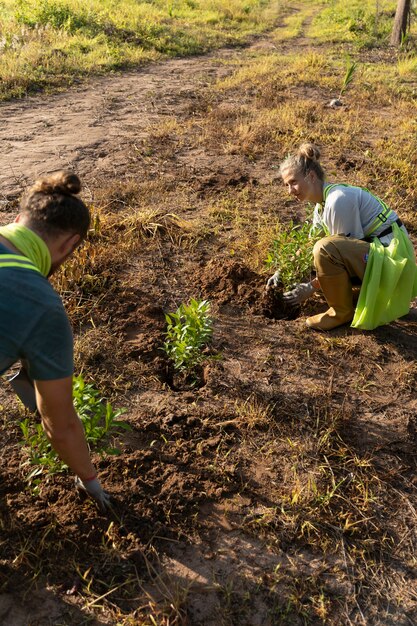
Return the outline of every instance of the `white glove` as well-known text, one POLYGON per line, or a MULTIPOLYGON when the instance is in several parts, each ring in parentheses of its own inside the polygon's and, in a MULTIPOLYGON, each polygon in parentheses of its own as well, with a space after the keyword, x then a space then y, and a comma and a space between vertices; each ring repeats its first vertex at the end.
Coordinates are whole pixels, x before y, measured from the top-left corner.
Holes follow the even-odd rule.
POLYGON ((280 281, 280 273, 278 269, 267 281, 266 286, 267 290, 278 286, 280 281))
POLYGON ((310 281, 309 283, 301 283, 297 285, 290 291, 284 293, 283 298, 286 303, 290 305, 296 305, 300 304, 309 298, 316 290, 310 281))
POLYGON ((75 479, 75 485, 78 490, 85 493, 95 500, 97 504, 102 511, 111 508, 111 496, 106 492, 103 489, 98 478, 95 478, 87 481, 83 481, 77 476, 75 479))

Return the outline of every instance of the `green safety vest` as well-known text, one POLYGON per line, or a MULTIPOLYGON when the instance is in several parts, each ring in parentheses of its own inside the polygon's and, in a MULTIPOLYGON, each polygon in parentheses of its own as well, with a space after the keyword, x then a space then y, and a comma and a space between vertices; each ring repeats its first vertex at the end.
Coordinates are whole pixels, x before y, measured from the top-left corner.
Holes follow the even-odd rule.
MULTIPOLYGON (((366 191, 380 204, 381 208, 380 212, 371 224, 370 227, 365 235, 366 238, 370 237, 378 228, 388 220, 388 218, 393 212, 387 205, 383 200, 371 193, 368 189, 363 187, 358 188, 366 191)), ((354 186, 342 183, 338 183, 334 184, 331 184, 324 188, 323 195, 323 201, 322 206, 325 203, 329 193, 336 186, 352 187, 354 186)))
POLYGON ((11 268, 9 267, 29 269, 41 273, 39 269, 26 257, 21 255, 13 254, 0 254, 0 268, 11 268))
POLYGON ((370 251, 355 313, 351 326, 358 329, 370 330, 399 318, 408 313, 410 308, 410 303, 417 295, 417 268, 414 250, 411 242, 406 234, 395 222, 392 226, 393 230, 393 238, 388 246, 384 247, 376 237, 370 245, 370 251))

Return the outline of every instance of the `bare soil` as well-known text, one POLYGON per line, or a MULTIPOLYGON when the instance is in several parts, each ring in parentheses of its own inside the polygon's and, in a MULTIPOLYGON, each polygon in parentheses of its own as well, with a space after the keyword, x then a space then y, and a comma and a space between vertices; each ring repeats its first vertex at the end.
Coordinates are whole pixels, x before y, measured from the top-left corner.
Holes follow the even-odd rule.
MULTIPOLYGON (((0 441, 3 452, 0 464, 0 623, 4 626, 143 624, 190 624, 194 626, 300 624, 417 625, 415 552, 416 488, 415 478, 417 309, 391 325, 363 333, 345 326, 327 334, 316 334, 305 328, 304 315, 325 308, 319 295, 302 311, 287 311, 279 298, 272 302, 264 293, 265 278, 229 252, 238 234, 226 229, 204 233, 192 246, 180 243, 165 233, 149 239, 118 275, 116 286, 102 299, 83 326, 79 360, 99 376, 113 378, 112 391, 116 404, 128 407, 125 417, 133 429, 121 439, 121 456, 96 460, 102 481, 115 498, 115 512, 107 517, 74 493, 71 476, 59 475, 44 481, 39 494, 33 496, 26 487, 19 430, 20 409, 4 384, 1 396, 3 420, 0 441), (196 388, 176 383, 162 352, 165 313, 190 297, 210 298, 215 325, 214 340, 196 388), (333 486, 343 481, 344 495, 335 502, 326 486, 310 508, 301 502, 315 478, 319 490, 328 467, 339 468, 333 486), (301 490, 296 504, 297 480, 301 490)), ((93 204, 109 194, 109 209, 115 213, 132 205, 127 190, 143 183, 160 185, 167 192, 166 208, 193 224, 204 223, 209 202, 227 192, 269 188, 277 176, 268 157, 254 162, 242 156, 203 147, 188 133, 178 145, 154 131, 173 118, 181 125, 206 114, 211 83, 235 70, 256 48, 275 49, 268 36, 245 49, 224 50, 204 57, 176 60, 121 75, 100 78, 71 91, 2 105, 0 172, 4 223, 10 218, 22 189, 40 174, 62 167, 75 168, 85 183, 85 195, 93 204), (169 205, 177 193, 178 205, 169 205)), ((218 94, 210 103, 222 112, 235 105, 218 94)), ((279 215, 292 218, 299 209, 290 202, 279 215)))

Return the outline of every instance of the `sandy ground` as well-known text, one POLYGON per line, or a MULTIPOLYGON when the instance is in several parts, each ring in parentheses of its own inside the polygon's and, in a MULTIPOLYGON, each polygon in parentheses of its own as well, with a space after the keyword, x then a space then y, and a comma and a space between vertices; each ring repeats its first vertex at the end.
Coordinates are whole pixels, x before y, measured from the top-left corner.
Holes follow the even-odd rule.
POLYGON ((174 60, 125 73, 92 80, 87 84, 75 89, 49 97, 32 97, 0 106, 1 123, 0 132, 1 149, 0 160, 0 176, 1 192, 4 199, 20 194, 23 188, 41 174, 64 168, 72 168, 92 185, 96 177, 106 174, 123 178, 126 164, 126 149, 145 136, 150 123, 158 122, 171 115, 175 106, 175 115, 181 114, 181 106, 188 106, 193 93, 233 70, 222 62, 240 54, 237 50, 223 50, 204 57, 174 60))

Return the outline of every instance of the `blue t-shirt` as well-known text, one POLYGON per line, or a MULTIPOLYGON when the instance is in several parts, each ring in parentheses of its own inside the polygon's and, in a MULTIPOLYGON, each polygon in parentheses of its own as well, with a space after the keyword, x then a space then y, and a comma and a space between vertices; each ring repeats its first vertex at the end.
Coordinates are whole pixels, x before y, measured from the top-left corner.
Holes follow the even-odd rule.
MULTIPOLYGON (((23 359, 29 375, 33 380, 53 380, 67 377, 73 374, 73 338, 70 324, 60 297, 46 278, 36 271, 23 268, 0 267, 0 375, 16 362, 23 359)), ((0 254, 11 254, 9 250, 0 243, 0 254)))

